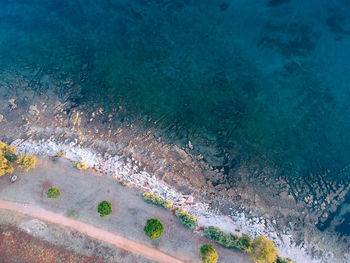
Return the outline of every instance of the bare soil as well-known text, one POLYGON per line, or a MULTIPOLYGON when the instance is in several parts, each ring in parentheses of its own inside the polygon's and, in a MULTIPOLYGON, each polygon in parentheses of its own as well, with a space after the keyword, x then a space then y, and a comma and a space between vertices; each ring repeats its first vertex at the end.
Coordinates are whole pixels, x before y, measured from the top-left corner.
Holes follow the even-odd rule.
MULTIPOLYGON (((92 171, 80 171, 72 167, 72 163, 62 158, 55 163, 50 160, 41 159, 36 167, 27 174, 16 171, 20 179, 12 184, 6 176, 0 177, 0 199, 29 204, 64 216, 69 211, 74 210, 79 221, 119 235, 154 248, 168 255, 173 255, 186 262, 200 262, 199 253, 200 246, 211 241, 203 237, 201 233, 193 233, 180 224, 172 213, 162 208, 144 202, 139 193, 129 188, 121 186, 113 177, 101 176, 92 171), (160 239, 152 242, 145 236, 143 230, 146 220, 154 217, 159 218, 165 226, 164 234, 160 239), (102 219, 97 212, 97 204, 105 199, 111 202, 113 207, 113 214, 102 219), (60 188, 61 194, 60 198, 53 200, 46 197, 46 190, 53 185, 60 188)), ((244 254, 215 245, 220 257, 220 262, 234 262, 238 263, 249 262, 248 257, 244 254)), ((73 243, 67 247, 78 253, 82 250, 73 243)), ((51 242, 58 242, 64 236, 51 240, 51 242)), ((128 258, 120 262, 132 262, 128 258)), ((46 238, 43 234, 42 238, 46 238)))

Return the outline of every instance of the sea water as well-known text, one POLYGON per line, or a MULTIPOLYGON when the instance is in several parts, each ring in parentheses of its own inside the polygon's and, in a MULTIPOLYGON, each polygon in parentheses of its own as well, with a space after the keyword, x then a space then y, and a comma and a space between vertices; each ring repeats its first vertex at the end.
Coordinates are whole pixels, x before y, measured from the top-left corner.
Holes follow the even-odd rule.
POLYGON ((33 79, 29 86, 12 88, 13 97, 24 89, 33 89, 39 93, 56 94, 64 101, 71 101, 75 106, 86 105, 88 110, 102 107, 106 112, 122 107, 134 118, 144 120, 145 125, 154 125, 172 142, 184 147, 190 140, 196 154, 202 154, 207 162, 214 167, 230 169, 239 163, 255 164, 272 166, 292 176, 305 176, 328 169, 329 176, 338 177, 339 171, 350 164, 350 0, 228 0, 224 1, 210 0, 101 0, 97 1, 87 0, 1 0, 0 5, 0 64, 1 80, 8 85, 23 77, 33 79), (61 79, 60 85, 55 85, 52 79, 61 79), (205 149, 204 144, 209 145, 211 150, 205 149), (6 72, 18 72, 14 76, 6 72))

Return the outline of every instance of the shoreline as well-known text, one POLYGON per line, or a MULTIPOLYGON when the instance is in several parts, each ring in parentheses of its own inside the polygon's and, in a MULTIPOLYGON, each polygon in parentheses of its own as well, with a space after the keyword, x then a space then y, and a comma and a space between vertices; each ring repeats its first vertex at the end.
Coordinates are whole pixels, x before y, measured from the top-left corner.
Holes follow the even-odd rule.
POLYGON ((282 257, 290 258, 298 262, 312 263, 323 262, 345 262, 350 256, 335 242, 336 237, 326 235, 317 230, 307 212, 299 206, 295 206, 288 195, 282 198, 270 196, 270 192, 264 193, 265 188, 259 189, 248 183, 241 185, 241 189, 233 189, 217 192, 217 188, 211 182, 210 178, 215 179, 222 175, 219 171, 214 171, 200 157, 191 155, 189 151, 181 149, 175 145, 169 146, 149 131, 145 134, 137 123, 116 125, 112 125, 111 120, 106 124, 102 124, 101 120, 105 117, 103 111, 99 110, 91 114, 95 120, 90 119, 82 109, 73 109, 69 114, 64 110, 67 105, 52 101, 30 105, 22 105, 14 110, 8 110, 5 103, 0 111, 4 116, 0 132, 7 143, 11 143, 18 148, 19 153, 25 152, 48 156, 54 156, 61 150, 66 150, 66 158, 72 161, 84 161, 97 172, 111 176, 117 176, 120 181, 124 180, 134 187, 141 191, 149 190, 165 199, 172 201, 176 206, 184 208, 197 217, 199 225, 206 227, 211 225, 220 227, 224 232, 233 232, 237 234, 246 233, 253 237, 263 234, 276 243, 282 257), (263 193, 271 199, 259 201, 263 193), (268 200, 273 200, 273 206, 267 208, 268 200), (239 194, 244 199, 238 200, 234 198, 239 194), (227 193, 227 198, 223 198, 222 192, 227 193), (287 199, 292 205, 284 204, 287 199))
MULTIPOLYGON (((165 199, 172 201, 175 206, 185 209, 197 217, 199 227, 218 226, 225 232, 246 233, 253 238, 261 234, 263 234, 275 242, 279 250, 280 256, 290 258, 296 262, 326 262, 321 259, 312 259, 307 250, 309 244, 304 243, 303 247, 297 247, 292 245, 292 233, 278 233, 270 220, 262 217, 247 216, 244 212, 232 211, 233 216, 229 217, 212 211, 207 203, 195 202, 195 198, 191 195, 185 195, 161 182, 155 176, 142 171, 137 174, 137 166, 132 166, 131 161, 125 164, 120 161, 121 156, 104 156, 90 149, 75 147, 71 145, 58 144, 53 141, 44 141, 40 142, 31 140, 19 140, 14 141, 11 145, 16 147, 19 153, 23 154, 26 153, 53 157, 58 152, 63 150, 66 153, 65 158, 73 162, 83 161, 87 163, 93 170, 104 175, 115 177, 118 182, 126 181, 129 187, 131 186, 141 192, 151 191, 165 199)), ((333 257, 329 254, 329 258, 333 257)))

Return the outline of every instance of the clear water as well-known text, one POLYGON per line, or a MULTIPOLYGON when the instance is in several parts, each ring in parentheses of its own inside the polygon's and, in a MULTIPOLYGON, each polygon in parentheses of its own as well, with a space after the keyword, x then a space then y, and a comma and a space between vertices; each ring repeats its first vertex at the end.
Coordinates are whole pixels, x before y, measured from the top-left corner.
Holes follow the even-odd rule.
POLYGON ((213 165, 228 166, 237 159, 257 163, 273 165, 286 171, 292 176, 302 175, 327 169, 332 170, 331 176, 337 176, 337 171, 350 164, 350 0, 245 0, 209 1, 179 0, 175 1, 157 0, 71 0, 49 1, 1 0, 0 5, 0 70, 4 81, 17 81, 6 73, 9 69, 17 71, 19 76, 34 79, 29 87, 17 87, 14 93, 29 88, 58 94, 64 99, 96 108, 102 106, 107 112, 121 104, 134 116, 157 123, 157 127, 168 134, 176 134, 182 144, 191 139, 199 152, 201 142, 215 146, 214 153, 202 152, 213 165), (73 88, 64 84, 66 79, 73 79, 73 88), (55 85, 49 80, 53 76, 62 81, 55 85), (227 157, 216 160, 214 155, 223 156, 227 157), (40 72, 35 70, 35 65, 40 65, 40 72))

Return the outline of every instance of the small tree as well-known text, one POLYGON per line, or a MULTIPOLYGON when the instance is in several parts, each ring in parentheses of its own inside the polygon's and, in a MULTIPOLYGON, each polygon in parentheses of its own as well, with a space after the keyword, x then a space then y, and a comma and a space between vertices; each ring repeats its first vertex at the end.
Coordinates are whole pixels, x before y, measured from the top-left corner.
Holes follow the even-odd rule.
POLYGON ((0 176, 1 176, 8 173, 10 174, 13 173, 13 168, 12 163, 16 161, 18 157, 17 156, 16 152, 16 148, 12 146, 8 146, 8 145, 0 141, 0 176))
POLYGON ((0 154, 0 176, 1 176, 8 173, 10 174, 13 173, 14 170, 11 164, 5 157, 0 154))
POLYGON ((147 222, 146 226, 144 227, 144 231, 146 235, 147 236, 152 240, 158 238, 163 234, 164 228, 163 224, 161 223, 159 219, 151 218, 152 219, 148 219, 147 222))
POLYGON ((31 168, 35 168, 35 167, 37 160, 35 156, 34 155, 30 155, 26 154, 22 156, 17 160, 17 162, 19 165, 19 166, 24 168, 27 173, 31 168))
POLYGON ((203 263, 216 263, 219 257, 215 249, 212 244, 204 244, 200 249, 200 254, 203 263))
POLYGON ((254 239, 252 243, 252 249, 250 253, 252 259, 257 263, 272 263, 276 262, 278 255, 278 251, 274 242, 273 241, 266 238, 262 235, 260 235, 260 236, 254 239))
POLYGON ((112 213, 112 204, 110 202, 106 201, 103 201, 99 203, 98 208, 98 212, 100 215, 100 217, 103 217, 112 213))
POLYGON ((57 199, 60 195, 60 191, 58 187, 52 187, 48 189, 47 193, 47 197, 51 199, 57 199))

